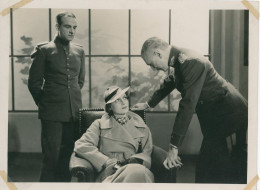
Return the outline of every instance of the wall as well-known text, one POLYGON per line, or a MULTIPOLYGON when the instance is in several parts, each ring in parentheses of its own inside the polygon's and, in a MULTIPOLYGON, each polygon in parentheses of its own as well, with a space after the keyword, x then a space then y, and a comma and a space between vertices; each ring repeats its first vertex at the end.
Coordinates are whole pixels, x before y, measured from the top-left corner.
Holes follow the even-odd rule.
MULTIPOLYGON (((40 134, 41 132, 40 121, 38 118, 37 113, 9 113, 8 132, 8 152, 41 152, 40 134)), ((147 124, 150 128, 152 133, 153 139, 154 144, 163 148, 166 150, 168 149, 172 127, 176 114, 172 113, 147 113, 147 124)), ((185 139, 181 148, 180 147, 180 152, 184 154, 196 154, 198 153, 202 138, 198 120, 196 114, 194 114, 188 131, 185 139)))
POLYGON ((210 52, 211 60, 214 66, 221 76, 226 79, 234 85, 247 100, 248 98, 248 35, 248 10, 210 10, 210 44, 209 48, 210 52))

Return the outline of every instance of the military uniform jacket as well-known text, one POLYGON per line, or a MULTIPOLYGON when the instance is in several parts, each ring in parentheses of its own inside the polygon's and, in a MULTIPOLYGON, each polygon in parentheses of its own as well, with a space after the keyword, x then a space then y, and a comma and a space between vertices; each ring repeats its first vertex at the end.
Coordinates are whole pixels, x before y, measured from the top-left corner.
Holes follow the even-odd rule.
POLYGON ((36 104, 38 107, 40 119, 56 121, 70 121, 77 116, 78 109, 82 107, 81 92, 81 88, 83 87, 85 76, 85 58, 82 46, 72 43, 65 43, 57 35, 53 41, 37 45, 31 56, 32 62, 29 72, 28 87, 36 104))
POLYGON ((123 161, 132 157, 137 158, 143 160, 143 165, 149 169, 151 166, 151 154, 153 146, 151 134, 149 128, 145 124, 143 120, 138 115, 134 113, 129 111, 126 115, 130 116, 130 120, 124 125, 120 125, 114 118, 109 116, 108 114, 104 114, 101 119, 95 120, 92 124, 82 136, 80 139, 75 142, 75 146, 74 151, 80 156, 88 160, 95 168, 99 172, 102 170, 104 165, 109 158, 115 158, 120 161, 123 161), (141 153, 137 153, 139 142, 141 140, 142 151, 141 153))
POLYGON ((211 62, 204 57, 190 50, 184 49, 175 57, 173 57, 173 51, 171 50, 169 61, 169 65, 174 67, 174 73, 171 73, 164 81, 160 88, 151 97, 147 103, 152 107, 156 105, 171 92, 175 87, 181 94, 182 98, 179 104, 179 108, 173 128, 171 139, 172 145, 180 146, 183 140, 193 115, 195 111, 196 111, 204 138, 216 138, 222 136, 227 136, 234 132, 239 128, 243 126, 247 123, 248 115, 248 107, 247 102, 236 89, 216 72, 211 62))

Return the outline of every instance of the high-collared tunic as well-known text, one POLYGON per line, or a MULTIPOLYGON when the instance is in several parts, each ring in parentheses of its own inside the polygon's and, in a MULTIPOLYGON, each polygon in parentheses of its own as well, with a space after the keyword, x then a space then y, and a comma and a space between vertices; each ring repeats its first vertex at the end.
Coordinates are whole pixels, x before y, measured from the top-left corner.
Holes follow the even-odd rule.
MULTIPOLYGON (((143 165, 138 164, 139 166, 149 178, 153 178, 153 176, 149 170, 151 166, 151 154, 153 146, 151 134, 149 128, 145 124, 143 120, 136 114, 132 112, 128 112, 126 116, 130 116, 130 120, 124 125, 120 125, 114 118, 109 116, 108 114, 104 114, 101 119, 96 120, 92 124, 82 136, 77 142, 76 140, 74 151, 80 156, 88 160, 95 168, 97 172, 101 172, 104 168, 103 167, 106 162, 109 158, 115 158, 120 161, 123 161, 130 158, 137 158, 143 160, 143 165), (137 153, 138 151, 139 142, 141 142, 143 152, 137 153)), ((118 171, 119 173, 114 174, 115 176, 110 176, 108 181, 114 182, 115 178, 118 179, 122 178, 121 174, 123 174, 125 179, 128 175, 121 171, 128 167, 125 166, 118 171)), ((138 181, 140 179, 134 179, 139 175, 130 177, 132 181, 138 181)), ((128 168, 129 173, 135 172, 128 168)), ((126 182, 122 179, 119 181, 126 182)), ((149 180, 152 181, 153 179, 149 180)))
POLYGON ((173 128, 171 140, 172 144, 177 146, 181 145, 195 110, 196 111, 204 138, 208 138, 210 139, 227 136, 239 129, 243 127, 247 127, 248 113, 248 106, 247 102, 237 90, 229 83, 220 76, 213 67, 212 63, 203 56, 201 56, 196 52, 186 49, 182 49, 178 56, 173 57, 173 49, 171 49, 169 60, 169 65, 174 67, 174 73, 170 74, 164 81, 160 88, 152 95, 148 102, 151 107, 155 106, 173 90, 176 88, 181 94, 182 98, 179 104, 179 108, 173 128))
POLYGON ((85 78, 85 59, 83 47, 71 42, 66 44, 57 36, 53 41, 45 43, 38 44, 31 56, 32 60, 32 64, 29 72, 28 87, 39 110, 39 118, 41 119, 55 121, 70 121, 77 116, 77 112, 82 106, 81 93, 81 89, 83 86, 85 78))

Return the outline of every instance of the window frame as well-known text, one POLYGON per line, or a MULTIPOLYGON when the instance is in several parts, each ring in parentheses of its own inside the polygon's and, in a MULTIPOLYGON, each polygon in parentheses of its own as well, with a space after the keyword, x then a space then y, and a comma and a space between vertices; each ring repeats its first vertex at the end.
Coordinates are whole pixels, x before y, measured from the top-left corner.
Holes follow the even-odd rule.
MULTIPOLYGON (((92 89, 92 74, 91 72, 92 58, 99 57, 127 57, 128 59, 128 85, 131 86, 131 58, 137 57, 141 58, 141 55, 131 54, 131 9, 128 9, 128 54, 122 55, 96 55, 98 54, 92 55, 91 52, 91 46, 92 48, 91 39, 91 21, 92 23, 91 16, 91 9, 86 9, 87 12, 88 10, 88 37, 89 41, 88 48, 88 53, 86 53, 85 58, 88 59, 88 78, 89 76, 88 84, 84 84, 89 86, 88 87, 89 91, 88 98, 89 96, 89 102, 88 104, 91 109, 92 105, 92 93, 90 89, 92 89)), ((11 7, 10 12, 10 32, 11 30, 10 41, 11 50, 9 56, 11 60, 11 77, 12 81, 11 86, 12 95, 11 93, 12 103, 12 109, 7 111, 12 112, 38 112, 38 110, 17 110, 15 107, 15 100, 14 67, 14 59, 18 57, 30 57, 30 55, 15 55, 13 49, 14 45, 13 32, 13 10, 11 7)), ((52 39, 52 9, 50 8, 48 9, 49 15, 49 41, 53 40, 52 39)), ((170 108, 171 104, 171 100, 170 95, 167 96, 168 100, 168 107, 167 111, 149 111, 147 112, 160 113, 175 113, 178 111, 172 111, 170 108)), ((171 20, 172 15, 171 13, 171 9, 168 10, 169 16, 169 23, 168 30, 169 28, 168 38, 168 42, 170 45, 171 41, 171 29, 172 31, 171 20)), ((130 98, 129 104, 131 105, 131 100, 130 98)), ((204 56, 208 56, 210 55, 206 55, 204 56)))

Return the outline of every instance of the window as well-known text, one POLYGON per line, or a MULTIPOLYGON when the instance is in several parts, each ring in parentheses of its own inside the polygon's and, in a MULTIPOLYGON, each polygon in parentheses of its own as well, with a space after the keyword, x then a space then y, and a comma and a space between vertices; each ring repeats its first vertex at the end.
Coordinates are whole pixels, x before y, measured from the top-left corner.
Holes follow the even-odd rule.
MULTIPOLYGON (((82 95, 83 107, 104 107, 103 95, 106 88, 112 85, 117 85, 123 88, 131 85, 130 94, 130 102, 131 106, 138 102, 145 102, 159 86, 166 74, 162 72, 157 73, 151 70, 144 62, 141 57, 140 53, 143 42, 148 38, 153 36, 157 36, 175 45, 195 49, 206 55, 208 54, 209 10, 196 10, 190 9, 185 11, 181 10, 104 10, 92 10, 80 9, 76 10, 52 9, 25 9, 21 8, 10 13, 11 26, 10 65, 10 86, 9 111, 38 111, 27 88, 27 83, 29 67, 31 63, 30 56, 35 46, 39 43, 52 40, 56 33, 56 16, 59 12, 70 11, 76 15, 78 24, 77 32, 73 42, 83 45, 86 57, 86 69, 85 84, 82 90, 82 95), (186 11, 194 13, 194 17, 185 17, 186 11)), ((175 90, 155 107, 152 111, 158 111, 162 112, 177 111, 180 98, 179 92, 175 90)))

